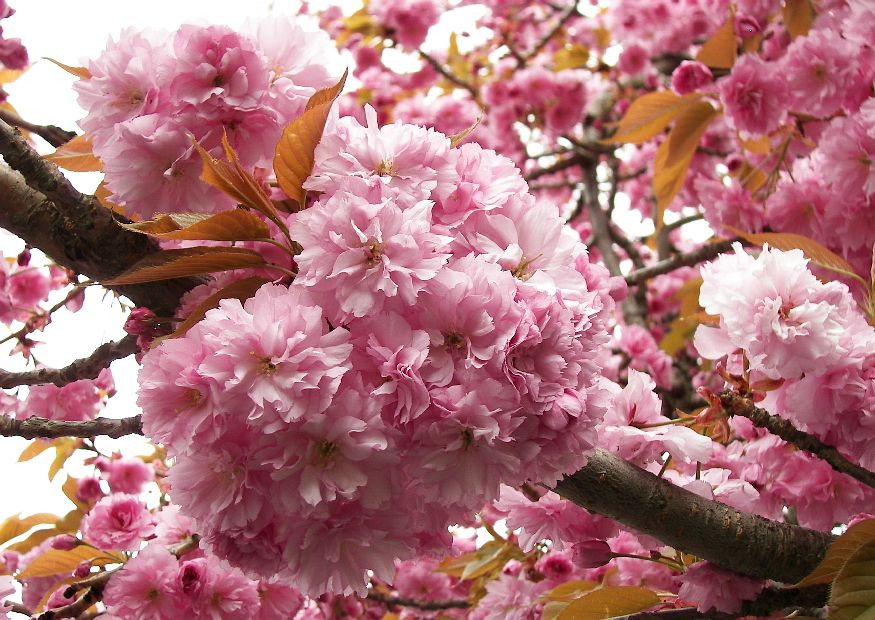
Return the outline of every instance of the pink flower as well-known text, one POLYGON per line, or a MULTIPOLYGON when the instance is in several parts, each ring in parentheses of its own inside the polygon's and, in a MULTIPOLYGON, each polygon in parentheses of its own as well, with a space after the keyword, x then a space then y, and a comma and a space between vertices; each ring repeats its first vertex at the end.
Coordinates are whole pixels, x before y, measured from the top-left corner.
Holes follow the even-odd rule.
POLYGON ((141 218, 152 219, 156 213, 179 212, 213 212, 229 206, 232 200, 200 180, 202 165, 200 156, 195 152, 187 128, 160 114, 149 114, 121 123, 115 127, 115 140, 97 153, 105 160, 106 184, 113 193, 113 200, 141 218))
POLYGON ((86 65, 92 77, 75 82, 74 89, 78 94, 78 103, 87 111, 87 115, 78 123, 88 134, 96 151, 102 152, 114 138, 113 125, 141 116, 165 111, 168 103, 165 90, 172 60, 166 49, 167 33, 155 31, 139 32, 129 28, 122 31, 117 41, 109 40, 103 54, 86 65))
POLYGON ((684 426, 670 424, 670 420, 661 414, 661 401, 653 391, 656 386, 649 376, 635 370, 629 370, 627 385, 615 395, 612 404, 599 428, 599 446, 616 453, 622 458, 641 464, 658 459, 663 452, 668 451, 676 458, 691 461, 706 461, 711 455, 712 443, 710 439, 684 426))
POLYGON ((539 612, 541 608, 540 595, 548 590, 551 586, 550 581, 543 581, 536 583, 527 579, 522 574, 517 577, 502 575, 496 580, 489 581, 486 587, 487 593, 469 617, 473 620, 531 620, 540 616, 539 612))
POLYGON ((83 538, 102 549, 130 551, 138 549, 141 541, 154 533, 154 519, 139 499, 134 496, 125 494, 114 494, 101 499, 84 518, 81 526, 83 538))
POLYGON ((208 110, 212 107, 227 107, 246 110, 255 108, 261 101, 268 86, 268 69, 252 42, 224 26, 211 26, 206 28, 184 24, 176 33, 173 40, 176 73, 171 86, 173 94, 181 100, 192 105, 209 104, 208 110))
POLYGON ((766 134, 777 128, 784 120, 786 113, 786 102, 787 85, 783 75, 778 66, 772 63, 766 63, 753 54, 744 54, 735 64, 730 75, 717 83, 721 98, 728 117, 736 129, 746 135, 759 135, 766 134))
POLYGON ((177 571, 177 559, 160 545, 154 543, 147 546, 126 564, 123 569, 113 575, 106 587, 103 598, 109 613, 134 620, 146 620, 151 619, 172 620, 188 613, 188 605, 179 596, 174 584, 177 571))
POLYGON ((794 379, 807 372, 816 374, 837 363, 855 346, 854 341, 865 337, 871 343, 873 334, 858 310, 846 286, 837 282, 821 283, 806 268, 807 261, 800 250, 784 252, 765 247, 756 259, 746 254, 737 243, 734 255, 724 255, 701 268, 703 283, 700 294, 700 302, 707 313, 720 315, 720 328, 699 326, 693 342, 703 358, 717 359, 738 349, 744 350, 752 369, 761 371, 773 378, 794 379))
POLYGON ((672 88, 678 95, 684 95, 696 91, 709 84, 713 81, 713 76, 709 68, 701 62, 685 60, 675 70, 672 74, 671 82, 672 88))
POLYGON ((256 582, 245 577, 238 569, 231 567, 228 563, 212 557, 205 557, 184 562, 180 565, 177 581, 181 593, 190 599, 197 618, 216 620, 235 620, 241 618, 255 618, 260 605, 256 582))
POLYGON ((572 575, 574 571, 574 565, 568 553, 557 551, 551 551, 543 556, 536 562, 535 567, 546 579, 561 582, 568 580, 572 575))
POLYGON ((121 459, 111 461, 105 474, 106 478, 113 493, 139 494, 147 483, 154 481, 154 472, 152 466, 139 459, 121 459))
POLYGON ((232 402, 240 413, 248 415, 250 423, 270 432, 284 427, 288 422, 323 411, 337 390, 342 376, 349 368, 348 357, 352 347, 348 342, 348 331, 341 329, 329 330, 321 309, 311 302, 308 293, 296 285, 289 288, 273 285, 265 285, 243 305, 237 300, 223 300, 219 308, 208 312, 202 327, 214 353, 202 361, 198 371, 209 381, 216 401, 223 399, 228 407, 232 402))
POLYGON ((374 5, 368 8, 387 31, 387 36, 395 40, 408 49, 415 50, 424 42, 429 29, 432 25, 436 24, 444 8, 437 0, 388 0, 374 5))
POLYGON ((375 109, 366 105, 367 126, 363 127, 352 117, 341 118, 333 127, 328 126, 315 152, 315 161, 312 174, 305 184, 307 189, 333 194, 344 187, 346 177, 353 176, 365 179, 370 185, 383 187, 403 208, 429 198, 435 188, 455 181, 456 173, 451 160, 449 139, 433 130, 397 123, 378 127, 375 109))
POLYGON ((422 601, 438 601, 447 600, 453 597, 451 580, 449 575, 437 571, 438 562, 428 559, 418 559, 396 563, 396 573, 392 583, 399 596, 422 601))
POLYGON ((699 562, 688 567, 686 571, 679 577, 682 583, 678 592, 679 597, 683 600, 696 604, 696 608, 702 613, 706 613, 712 610, 725 613, 736 613, 741 609, 742 601, 755 599, 765 585, 763 581, 750 578, 721 569, 707 562, 699 562))
POLYGON ((7 601, 7 597, 15 593, 16 589, 14 585, 14 581, 11 575, 2 575, 0 578, 0 613, 8 613, 12 608, 11 604, 7 601))
POLYGON ((670 389, 672 384, 672 360, 665 352, 660 349, 652 334, 644 327, 632 324, 623 327, 617 343, 630 358, 630 368, 648 372, 660 387, 670 389))
POLYGON ((331 317, 343 321, 373 314, 381 310, 386 301, 396 297, 404 305, 412 305, 426 281, 432 279, 448 258, 448 254, 439 251, 447 239, 431 232, 431 203, 424 201, 403 209, 394 201, 388 199, 375 203, 346 192, 339 192, 324 203, 319 203, 300 213, 290 227, 293 236, 305 249, 296 258, 299 268, 297 282, 320 294, 331 317))
POLYGON ((100 486, 100 479, 93 477, 85 477, 78 480, 77 483, 76 497, 81 501, 89 503, 97 500, 103 497, 105 494, 100 486))
POLYGON ((257 587, 260 604, 259 613, 255 616, 255 620, 283 620, 296 617, 297 612, 303 607, 305 600, 301 593, 289 583, 277 577, 260 580, 257 587))
POLYGON ((533 502, 518 491, 504 485, 501 489, 501 497, 495 505, 497 509, 507 513, 507 526, 511 529, 519 529, 519 545, 525 550, 531 550, 535 543, 545 539, 551 540, 555 548, 560 550, 577 542, 607 539, 617 534, 617 525, 614 521, 591 513, 551 492, 544 495, 537 502, 533 502))
POLYGON ((32 416, 44 417, 50 419, 70 421, 80 421, 93 419, 97 414, 105 396, 101 392, 96 380, 84 379, 60 387, 50 384, 31 386, 27 398, 18 414, 19 419, 25 419, 32 416))
POLYGON ((4 38, 0 35, 0 64, 12 70, 22 70, 27 67, 29 60, 28 54, 26 49, 19 38, 4 38))

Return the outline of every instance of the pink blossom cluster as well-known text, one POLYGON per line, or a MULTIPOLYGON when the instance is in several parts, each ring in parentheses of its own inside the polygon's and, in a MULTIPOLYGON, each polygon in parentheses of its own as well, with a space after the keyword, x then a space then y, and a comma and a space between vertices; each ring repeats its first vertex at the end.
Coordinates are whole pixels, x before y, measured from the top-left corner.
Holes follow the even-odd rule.
POLYGON ((256 620, 281 620, 294 617, 304 604, 303 596, 292 587, 275 579, 251 580, 226 562, 199 551, 191 552, 177 559, 163 544, 155 542, 145 547, 116 574, 110 579, 103 596, 106 609, 105 617, 115 620, 175 620, 179 618, 222 620, 249 618, 256 620))
MULTIPOLYGON (((19 38, 9 38, 3 36, 3 29, 0 25, 0 66, 13 70, 21 70, 27 67, 29 60, 27 51, 19 38)), ((13 15, 16 12, 8 6, 6 0, 0 0, 0 20, 7 18, 13 15)), ((0 103, 5 98, 0 96, 0 103)), ((4 92, 0 89, 0 95, 4 92)))
POLYGON ((302 112, 310 94, 337 81, 327 69, 339 56, 325 33, 309 30, 293 18, 276 16, 249 24, 241 34, 225 26, 183 26, 173 33, 125 29, 117 41, 109 40, 106 51, 86 65, 91 76, 75 84, 81 106, 88 112, 80 122, 97 154, 105 163, 106 184, 113 194, 112 200, 125 208, 130 216, 147 219, 157 212, 213 212, 229 206, 229 198, 200 181, 201 159, 192 144, 193 138, 218 157, 221 152, 221 139, 225 133, 245 166, 268 166, 283 128, 302 112))
POLYGON ((292 287, 265 285, 248 301, 225 300, 182 338, 166 341, 144 357, 139 398, 147 435, 165 444, 177 460, 169 475, 174 500, 198 523, 211 550, 255 575, 285 574, 307 594, 364 592, 369 569, 383 582, 391 578, 395 558, 440 552, 449 542, 446 526, 463 520, 498 495, 500 484, 518 485, 528 480, 549 484, 580 467, 594 444, 608 394, 596 380, 605 358, 606 322, 614 308, 607 271, 588 262, 585 247, 564 224, 555 206, 535 202, 512 162, 473 143, 455 148, 438 132, 400 123, 378 126, 374 111, 368 107, 366 127, 348 116, 332 123, 316 150, 314 172, 304 186, 318 193, 318 202, 289 218, 290 234, 304 249, 296 258, 299 272, 292 287))
POLYGON ((557 136, 572 129, 583 118, 589 99, 586 83, 590 73, 584 70, 572 69, 555 72, 542 67, 532 67, 513 72, 507 80, 490 82, 485 89, 484 100, 490 107, 490 121, 503 128, 508 133, 514 133, 513 124, 517 121, 528 121, 531 114, 536 118, 536 124, 541 127, 551 136, 557 136))
POLYGON ((64 269, 54 266, 48 268, 31 263, 30 250, 25 250, 16 257, 7 258, 0 255, 0 321, 7 326, 16 321, 25 322, 30 321, 35 329, 42 326, 37 315, 41 314, 39 305, 48 298, 49 292, 68 284, 68 275, 64 269))
POLYGON ((755 259, 736 245, 734 254, 722 256, 702 268, 701 303, 706 312, 720 316, 720 327, 699 326, 693 343, 703 357, 717 360, 741 350, 749 364, 753 383, 760 376, 784 381, 779 389, 771 394, 765 405, 842 449, 867 467, 875 464, 871 450, 875 415, 872 409, 872 351, 875 344, 875 330, 868 324, 846 286, 837 282, 822 283, 807 269, 807 261, 800 250, 784 252, 766 247, 755 259))
POLYGON ((438 0, 387 0, 368 5, 368 9, 378 21, 383 28, 385 37, 393 40, 405 48, 415 50, 424 42, 431 26, 435 25, 443 12, 447 8, 445 2, 438 0))
POLYGON ((30 386, 24 399, 4 394, 3 405, 9 414, 21 419, 25 419, 36 416, 54 420, 80 421, 93 419, 105 405, 107 399, 116 393, 111 371, 104 368, 96 379, 84 379, 75 381, 59 387, 53 384, 45 384, 30 386))

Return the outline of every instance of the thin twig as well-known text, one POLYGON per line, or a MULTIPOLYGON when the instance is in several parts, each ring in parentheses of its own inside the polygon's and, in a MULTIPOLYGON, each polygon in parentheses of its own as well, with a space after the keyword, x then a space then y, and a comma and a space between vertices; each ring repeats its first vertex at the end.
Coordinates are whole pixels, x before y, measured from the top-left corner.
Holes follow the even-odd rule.
POLYGON ((579 164, 585 163, 586 159, 581 155, 577 154, 560 160, 546 167, 533 170, 525 175, 525 181, 530 182, 538 178, 565 170, 579 164))
POLYGON ((400 597, 389 596, 376 591, 372 591, 367 594, 367 599, 384 604, 388 606, 398 606, 411 607, 424 610, 441 610, 459 608, 466 608, 470 607, 470 603, 466 600, 423 601, 400 597))
POLYGON ((520 58, 518 58, 518 66, 522 67, 526 64, 533 58, 556 36, 569 20, 572 17, 579 14, 576 0, 572 0, 571 5, 564 9, 556 23, 536 44, 532 49, 520 58))
POLYGON ((827 462, 834 470, 848 475, 871 488, 875 488, 875 473, 851 462, 838 452, 835 448, 824 443, 812 435, 795 428, 790 421, 771 415, 766 411, 757 407, 750 398, 727 390, 720 394, 720 401, 727 413, 744 417, 752 421, 755 425, 768 431, 800 449, 805 451, 827 462))
POLYGON ((47 368, 15 373, 0 370, 0 388, 7 389, 25 385, 52 384, 60 387, 81 379, 93 379, 97 377, 102 369, 107 368, 111 362, 128 356, 141 350, 135 336, 129 335, 116 342, 105 343, 96 348, 90 356, 76 360, 67 366, 59 369, 47 368))
POLYGON ((688 253, 680 254, 654 264, 646 268, 634 271, 625 277, 626 283, 630 286, 639 284, 654 277, 668 273, 685 266, 691 266, 714 258, 720 254, 731 249, 733 243, 741 240, 736 238, 729 240, 707 244, 698 249, 688 253))
POLYGON ((450 69, 446 67, 439 61, 426 52, 419 50, 420 57, 424 60, 436 71, 449 81, 454 84, 468 91, 477 102, 478 99, 478 92, 474 86, 453 73, 450 69))
POLYGON ((31 616, 33 612, 26 607, 22 604, 15 602, 6 602, 11 605, 11 612, 27 616, 31 616))
POLYGON ((86 421, 65 421, 34 417, 20 420, 7 416, 0 416, 0 436, 14 437, 22 437, 26 439, 45 438, 72 437, 88 438, 98 436, 104 436, 115 438, 133 434, 143 434, 140 414, 132 417, 118 419, 108 418, 98 418, 86 421))

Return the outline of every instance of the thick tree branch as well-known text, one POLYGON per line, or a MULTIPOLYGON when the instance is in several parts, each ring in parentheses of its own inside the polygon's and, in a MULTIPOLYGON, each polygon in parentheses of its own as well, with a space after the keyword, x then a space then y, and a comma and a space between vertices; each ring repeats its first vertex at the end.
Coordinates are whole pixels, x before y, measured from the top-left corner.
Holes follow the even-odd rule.
POLYGON ((8 389, 24 385, 53 384, 60 387, 81 379, 92 379, 97 377, 101 370, 109 366, 112 361, 126 357, 140 350, 136 337, 129 335, 118 341, 102 344, 88 357, 76 360, 67 366, 59 369, 45 368, 30 371, 15 373, 0 370, 0 388, 8 389))
POLYGON ((851 462, 838 452, 835 448, 824 443, 812 435, 797 429, 788 421, 782 418, 773 416, 766 411, 757 407, 751 399, 727 390, 720 394, 720 401, 727 413, 744 417, 752 421, 755 425, 768 431, 800 449, 810 453, 826 462, 836 471, 849 475, 867 486, 875 488, 875 473, 851 462))
POLYGON ((9 436, 22 437, 26 439, 45 438, 72 437, 88 438, 98 436, 104 436, 116 438, 132 434, 143 434, 140 415, 118 419, 110 418, 98 418, 87 421, 62 421, 36 417, 20 420, 0 414, 0 436, 9 436))
POLYGON ((694 265, 714 258, 720 254, 731 249, 733 243, 741 240, 737 238, 719 242, 707 244, 698 249, 688 253, 676 255, 645 268, 634 271, 625 277, 626 283, 630 286, 636 285, 654 277, 671 272, 681 267, 694 265))
POLYGON ((754 577, 794 583, 812 571, 824 555, 833 538, 830 534, 772 521, 756 515, 741 512, 724 504, 698 496, 602 450, 596 450, 584 468, 560 481, 555 488, 557 493, 590 511, 612 518, 625 525, 653 537, 681 551, 693 554, 729 570, 754 577))
POLYGON ((423 610, 432 610, 461 609, 470 607, 470 603, 466 600, 423 601, 400 597, 389 596, 376 591, 372 591, 367 594, 367 599, 384 604, 388 606, 397 606, 410 607, 423 610))
MULTIPOLYGON (((41 159, 15 130, 0 121, 0 153, 12 167, 18 165, 25 175, 29 175, 28 182, 20 174, 0 164, 0 227, 10 231, 45 253, 57 263, 98 281, 108 279, 119 274, 138 260, 156 251, 157 244, 145 236, 122 229, 113 218, 112 214, 93 199, 80 193, 69 185, 54 165, 41 159), (55 203, 33 187, 45 189, 60 200, 55 203)), ((172 315, 181 295, 203 281, 196 277, 112 288, 131 299, 136 305, 150 307, 159 315, 172 315)))

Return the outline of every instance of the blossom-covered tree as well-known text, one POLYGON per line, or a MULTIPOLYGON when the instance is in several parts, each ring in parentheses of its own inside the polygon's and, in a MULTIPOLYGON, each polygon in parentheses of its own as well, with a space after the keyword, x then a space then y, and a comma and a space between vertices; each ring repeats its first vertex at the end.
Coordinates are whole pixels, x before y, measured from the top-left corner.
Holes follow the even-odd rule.
MULTIPOLYGON (((91 472, 62 486, 74 508, 66 515, 11 516, 0 525, 3 613, 52 618, 679 618, 831 614, 848 619, 872 614, 875 492, 875 217, 875 4, 867 0, 616 1, 609 3, 393 0, 248 20, 245 25, 181 25, 172 32, 125 29, 83 67, 69 67, 83 112, 79 133, 26 122, 0 89, 0 226, 24 239, 26 250, 0 263, 0 318, 31 370, 0 373, 4 409, 0 433, 32 439, 21 459, 55 448, 51 478, 78 454, 91 472), (125 337, 62 369, 38 364, 39 333, 62 306, 78 310, 84 284, 101 284, 126 310, 125 337), (100 414, 115 392, 110 362, 137 357, 139 415, 117 420, 100 414), (424 45, 443 14, 476 5, 476 31, 453 31, 443 50, 424 45), (148 458, 104 451, 92 439, 142 433, 155 447, 148 458), (104 173, 93 195, 76 190, 59 168, 104 173)), ((9 82, 29 63, 21 40, 0 38, 0 79, 9 82)), ((0 20, 14 13, 0 0, 0 20)))

